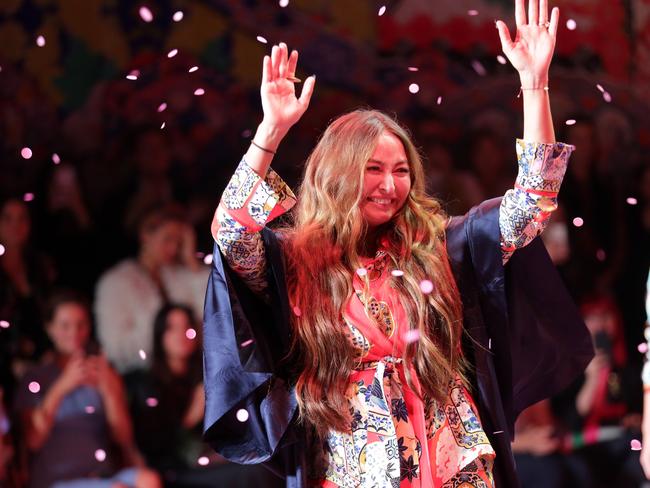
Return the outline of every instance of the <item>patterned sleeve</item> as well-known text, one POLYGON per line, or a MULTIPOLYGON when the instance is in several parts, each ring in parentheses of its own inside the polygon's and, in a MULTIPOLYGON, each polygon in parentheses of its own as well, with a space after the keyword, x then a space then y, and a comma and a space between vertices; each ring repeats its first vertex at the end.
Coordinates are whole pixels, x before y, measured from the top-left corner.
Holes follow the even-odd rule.
POLYGON ((524 247, 543 231, 549 221, 551 213, 557 209, 557 197, 567 166, 569 158, 575 147, 571 145, 560 143, 549 144, 541 143, 531 143, 518 139, 516 145, 519 169, 514 189, 507 191, 501 203, 499 218, 503 264, 507 262, 515 250, 524 247))
POLYGON ((224 192, 216 212, 213 227, 213 237, 231 269, 241 277, 251 290, 264 296, 268 285, 266 278, 266 259, 260 230, 269 222, 287 212, 296 202, 293 192, 271 168, 264 179, 260 176, 242 159, 224 192))

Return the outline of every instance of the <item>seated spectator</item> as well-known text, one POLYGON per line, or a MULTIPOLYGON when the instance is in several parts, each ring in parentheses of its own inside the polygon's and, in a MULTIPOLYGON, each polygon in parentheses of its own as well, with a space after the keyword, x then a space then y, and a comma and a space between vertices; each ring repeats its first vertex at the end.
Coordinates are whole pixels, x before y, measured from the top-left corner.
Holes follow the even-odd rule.
POLYGON ((30 452, 29 486, 33 488, 98 488, 118 486, 158 488, 161 482, 155 473, 145 468, 141 456, 135 447, 122 381, 103 356, 89 353, 92 349, 90 341, 91 324, 89 308, 83 298, 71 292, 54 295, 46 315, 47 332, 53 344, 53 352, 37 367, 26 373, 16 397, 16 408, 24 424, 25 441, 30 452))
POLYGON ((145 217, 139 228, 139 253, 137 258, 125 259, 106 272, 100 279, 96 288, 95 313, 99 340, 108 358, 121 373, 149 364, 149 357, 152 351, 153 339, 152 325, 157 311, 166 302, 187 303, 197 315, 201 314, 209 270, 197 260, 195 253, 195 237, 193 229, 184 222, 181 214, 172 210, 155 210, 145 217))

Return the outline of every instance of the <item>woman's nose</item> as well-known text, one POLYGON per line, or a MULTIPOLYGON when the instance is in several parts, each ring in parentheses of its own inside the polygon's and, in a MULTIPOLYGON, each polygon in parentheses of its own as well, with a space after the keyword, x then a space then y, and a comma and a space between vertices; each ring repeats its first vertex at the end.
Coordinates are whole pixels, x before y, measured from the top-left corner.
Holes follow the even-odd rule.
POLYGON ((383 175, 381 183, 379 188, 386 193, 392 193, 394 189, 394 182, 392 173, 387 173, 383 175))

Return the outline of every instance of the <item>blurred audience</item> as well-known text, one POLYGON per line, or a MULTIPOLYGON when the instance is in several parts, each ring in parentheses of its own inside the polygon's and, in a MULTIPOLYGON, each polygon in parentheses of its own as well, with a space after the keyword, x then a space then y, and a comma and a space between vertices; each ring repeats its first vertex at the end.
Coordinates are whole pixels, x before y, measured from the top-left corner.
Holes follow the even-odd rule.
POLYGON ((97 322, 97 329, 99 340, 108 358, 121 373, 149 364, 153 346, 153 324, 156 313, 165 302, 187 303, 198 317, 202 313, 203 303, 209 270, 197 260, 194 231, 184 220, 182 213, 174 209, 156 209, 145 215, 139 226, 139 252, 136 258, 125 259, 104 273, 97 284, 94 310, 97 322))

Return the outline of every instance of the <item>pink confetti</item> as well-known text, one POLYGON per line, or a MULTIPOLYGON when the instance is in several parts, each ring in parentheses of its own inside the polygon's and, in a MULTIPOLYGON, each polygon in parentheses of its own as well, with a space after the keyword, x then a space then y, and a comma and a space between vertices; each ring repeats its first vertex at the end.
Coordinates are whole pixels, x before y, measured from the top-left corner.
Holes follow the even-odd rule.
POLYGON ((633 197, 629 197, 626 199, 626 203, 630 205, 637 205, 638 202, 636 198, 633 197))
POLYGON ((637 439, 632 439, 630 443, 630 446, 631 450, 635 451, 639 451, 642 450, 642 443, 637 439))
POLYGON ((606 252, 602 249, 598 249, 596 253, 596 258, 600 261, 602 262, 605 261, 606 257, 606 252))
POLYGON ((139 357, 143 360, 146 360, 146 352, 142 349, 141 349, 137 352, 139 353, 139 357))
POLYGON ((188 328, 185 334, 188 340, 193 340, 196 338, 197 334, 196 330, 192 328, 188 328))
POLYGON ((206 456, 202 456, 198 458, 197 463, 201 466, 207 466, 209 463, 209 458, 206 456))
POLYGON ((153 397, 148 397, 146 400, 147 407, 148 406, 152 408, 157 406, 158 404, 158 399, 157 399, 153 397))
POLYGON ((441 105, 443 99, 442 96, 439 96, 437 99, 436 103, 438 104, 436 105, 441 105))
POLYGON ((564 123, 568 126, 571 126, 576 124, 576 120, 574 119, 569 119, 564 123))
POLYGON ((133 81, 136 81, 138 78, 140 74, 140 71, 138 70, 133 70, 129 72, 129 73, 126 77, 126 79, 133 81))
POLYGON ((194 91, 194 95, 197 96, 201 96, 205 94, 205 90, 202 88, 198 88, 194 91))
POLYGON ((60 163, 61 161, 59 155, 55 153, 53 153, 52 156, 52 160, 55 165, 61 164, 60 163))
POLYGON ((575 227, 579 227, 583 226, 584 222, 583 218, 577 217, 573 219, 573 224, 575 227))
POLYGON ((160 127, 161 130, 165 128, 166 124, 166 122, 162 122, 161 126, 160 127))
POLYGON ((415 94, 419 92, 420 88, 418 84, 416 83, 411 83, 408 88, 410 93, 415 94))
POLYGON ((95 452, 95 459, 99 462, 104 462, 107 456, 106 453, 103 449, 97 449, 95 452))
POLYGON ((602 95, 605 102, 607 103, 611 103, 612 99, 612 97, 610 93, 606 91, 605 90, 602 95))
POLYGON ((568 19, 566 23, 567 30, 568 29, 574 31, 577 27, 577 22, 573 19, 568 19))
POLYGON ((391 271, 392 276, 396 277, 400 277, 404 275, 404 272, 396 269, 391 271))
POLYGON ((356 272, 358 276, 363 277, 367 275, 367 269, 362 267, 357 269, 356 272))
POLYGON ((385 5, 381 7, 380 8, 378 12, 378 16, 383 16, 386 11, 386 7, 385 5))
POLYGON ((95 407, 91 406, 86 406, 85 409, 84 409, 87 414, 93 414, 95 411, 95 407))
POLYGON ((476 10, 472 9, 470 10, 468 10, 467 14, 470 16, 476 16, 480 13, 476 10))
POLYGON ((259 36, 259 34, 256 38, 258 42, 265 44, 269 43, 268 42, 267 39, 262 36, 259 36))
POLYGON ((167 103, 163 102, 158 106, 157 111, 159 113, 163 112, 167 107, 167 103))
POLYGON ((211 265, 213 262, 214 258, 213 254, 207 254, 203 259, 204 264, 209 265, 211 265))
POLYGON ((408 66, 408 71, 414 72, 418 72, 419 70, 419 68, 414 66, 410 66, 409 68, 408 66))
POLYGON ((289 4, 289 0, 279 0, 279 2, 278 2, 280 7, 283 8, 287 7, 289 4))
POLYGON ((30 159, 33 155, 31 148, 27 147, 25 147, 21 149, 21 156, 25 159, 30 159))
POLYGON ((433 283, 429 280, 422 280, 419 285, 422 292, 426 294, 428 294, 432 292, 434 288, 434 287, 433 283))
POLYGON ((252 344, 254 341, 252 338, 241 343, 240 346, 241 347, 243 348, 248 346, 252 344))
POLYGON ((181 11, 176 11, 173 15, 172 19, 173 19, 174 22, 179 22, 183 19, 184 15, 185 14, 181 11))
POLYGON ((44 47, 46 44, 46 40, 44 36, 43 35, 39 35, 36 40, 36 42, 37 46, 42 47, 44 47))
POLYGON ((471 64, 476 73, 481 76, 486 76, 487 72, 485 68, 480 61, 477 60, 473 60, 471 64))
POLYGON ((295 315, 299 317, 301 316, 301 310, 298 306, 294 306, 293 309, 294 316, 295 315))
POLYGON ((33 201, 35 197, 33 193, 29 192, 23 195, 23 201, 28 202, 29 202, 33 201))
POLYGON ((245 422, 249 419, 249 414, 247 410, 245 409, 239 409, 236 413, 236 417, 239 422, 245 422))
POLYGON ((192 67, 187 71, 190 73, 196 72, 199 69, 198 66, 194 66, 192 67))
POLYGON ((508 62, 507 61, 505 57, 501 55, 497 55, 497 60, 500 64, 504 65, 508 62))
POLYGON ((409 330, 404 333, 403 338, 406 343, 411 343, 416 342, 420 339, 420 334, 419 330, 415 329, 411 330, 409 330))
MULTIPOLYGON (((10 327, 10 323, 8 321, 4 320, 0 320, 0 328, 4 328, 5 329, 10 327)), ((1 252, 0 254, 1 256, 1 252)))
POLYGON ((251 137, 252 134, 252 130, 250 129, 246 129, 242 132, 241 136, 246 139, 251 137))
POLYGON ((596 86, 598 90, 602 93, 606 92, 605 91, 605 90, 601 84, 597 84, 596 86))
POLYGON ((488 349, 491 350, 491 346, 492 342, 490 337, 488 341, 488 349))
POLYGON ((637 348, 638 350, 641 354, 645 354, 648 350, 648 344, 645 342, 641 343, 640 343, 637 348))
POLYGON ((154 17, 152 12, 149 8, 145 6, 141 6, 139 10, 139 15, 140 17, 143 21, 148 23, 152 22, 154 17))
POLYGON ((30 392, 35 394, 39 392, 41 388, 40 384, 38 382, 34 381, 33 381, 28 384, 28 389, 30 392))
POLYGON ((176 56, 178 53, 178 49, 172 49, 172 50, 168 52, 167 56, 168 58, 172 58, 176 56))

